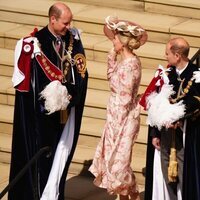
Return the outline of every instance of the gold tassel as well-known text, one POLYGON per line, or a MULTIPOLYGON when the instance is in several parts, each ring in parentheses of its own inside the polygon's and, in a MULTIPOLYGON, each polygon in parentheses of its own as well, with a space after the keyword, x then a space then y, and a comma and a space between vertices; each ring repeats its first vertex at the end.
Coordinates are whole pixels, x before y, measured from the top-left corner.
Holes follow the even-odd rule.
MULTIPOLYGON (((177 181, 178 171, 178 164, 176 156, 176 149, 172 147, 170 150, 170 155, 168 170, 168 176, 169 182, 175 182, 177 181)), ((174 134, 173 132, 172 134, 174 134)))

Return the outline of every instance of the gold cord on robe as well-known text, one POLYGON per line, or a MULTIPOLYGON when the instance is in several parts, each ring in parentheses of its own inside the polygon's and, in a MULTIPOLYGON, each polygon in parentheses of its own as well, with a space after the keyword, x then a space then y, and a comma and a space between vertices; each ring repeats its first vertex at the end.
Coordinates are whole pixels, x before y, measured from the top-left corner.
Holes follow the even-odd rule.
POLYGON ((175 142, 175 131, 173 128, 172 133, 172 145, 170 149, 169 161, 168 172, 168 178, 169 182, 175 182, 177 181, 178 173, 178 165, 176 153, 175 142))

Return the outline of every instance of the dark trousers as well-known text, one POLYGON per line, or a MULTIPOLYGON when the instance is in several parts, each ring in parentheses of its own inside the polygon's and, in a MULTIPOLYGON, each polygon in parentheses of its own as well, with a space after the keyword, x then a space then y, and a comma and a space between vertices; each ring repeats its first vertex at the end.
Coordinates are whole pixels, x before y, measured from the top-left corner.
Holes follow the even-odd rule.
POLYGON ((178 169, 178 175, 177 182, 169 182, 168 177, 168 172, 169 160, 170 150, 172 143, 172 135, 174 130, 170 129, 166 130, 167 129, 163 129, 161 132, 161 163, 163 175, 165 180, 168 192, 169 192, 170 200, 177 200, 177 186, 179 183, 181 191, 182 194, 182 190, 183 170, 183 161, 184 157, 183 140, 183 134, 182 132, 179 128, 175 130, 175 135, 174 133, 175 139, 175 146, 177 155, 178 169))

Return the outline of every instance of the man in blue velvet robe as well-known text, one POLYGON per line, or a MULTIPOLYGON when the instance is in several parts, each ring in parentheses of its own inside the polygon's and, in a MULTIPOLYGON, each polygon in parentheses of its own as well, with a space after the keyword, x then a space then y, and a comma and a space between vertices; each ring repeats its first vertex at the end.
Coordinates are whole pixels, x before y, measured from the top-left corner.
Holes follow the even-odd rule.
MULTIPOLYGON (((193 199, 200 199, 200 176, 199 178, 200 170, 200 160, 199 158, 200 148, 199 142, 200 128, 200 73, 199 68, 188 59, 189 45, 183 38, 178 37, 170 40, 167 44, 165 53, 169 64, 166 74, 168 78, 168 84, 173 86, 174 94, 171 95, 170 100, 171 104, 175 104, 181 101, 185 107, 185 115, 169 126, 164 127, 160 130, 157 129, 157 125, 150 127, 148 140, 146 173, 145 192, 145 200, 158 200, 152 197, 153 179, 157 177, 153 173, 154 164, 153 161, 154 158, 153 147, 157 149, 161 152, 160 157, 162 172, 164 180, 166 186, 165 195, 157 199, 165 199, 167 195, 170 200, 174 200, 179 199, 179 196, 186 200, 193 199), (176 157, 178 164, 178 175, 175 181, 169 180, 168 168, 170 164, 170 158, 169 158, 172 141, 175 141, 176 157), (179 186, 179 194, 177 191, 177 186, 179 186), (173 139, 172 135, 175 135, 175 140, 173 139)), ((156 84, 156 91, 159 93, 163 85, 156 84)), ((157 112, 157 115, 162 117, 162 113, 157 112)), ((150 90, 150 86, 147 90, 146 95, 150 90)), ((164 185, 159 185, 160 189, 164 185)), ((159 83, 163 81, 159 79, 159 83)), ((160 102, 160 106, 163 102, 160 102)))
POLYGON ((11 189, 8 195, 8 199, 13 200, 31 200, 40 199, 43 194, 43 199, 55 199, 64 200, 64 187, 69 166, 73 156, 78 139, 83 111, 86 94, 88 76, 84 51, 78 30, 70 27, 72 19, 72 14, 70 8, 63 3, 58 2, 51 6, 49 10, 49 24, 42 29, 33 33, 31 37, 22 38, 17 44, 15 52, 15 68, 13 76, 13 81, 16 93, 13 132, 12 153, 10 175, 10 182, 14 179, 19 172, 42 147, 50 147, 51 151, 48 156, 43 155, 30 167, 22 178, 11 189), (61 98, 55 95, 61 91, 50 91, 52 95, 48 100, 57 100, 57 105, 54 105, 55 109, 51 110, 47 109, 47 99, 41 97, 41 92, 49 85, 55 81, 59 84, 61 88, 68 92, 66 96, 61 98), (51 175, 56 173, 60 175, 53 186, 48 186, 52 181, 51 175), (64 110, 61 105, 62 101, 64 102, 69 101, 64 110), (47 196, 51 192, 55 192, 56 198, 47 196), (59 40, 59 49, 56 41, 59 40), (63 168, 58 172, 58 167, 63 168), (57 158, 61 163, 57 164, 57 158), (65 155, 64 158, 59 156, 65 155))

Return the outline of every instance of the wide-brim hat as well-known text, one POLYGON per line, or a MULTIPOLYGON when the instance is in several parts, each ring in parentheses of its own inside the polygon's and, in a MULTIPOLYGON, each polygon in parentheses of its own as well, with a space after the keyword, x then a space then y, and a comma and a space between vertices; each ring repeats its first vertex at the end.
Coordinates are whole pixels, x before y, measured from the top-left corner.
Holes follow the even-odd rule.
POLYGON ((119 33, 128 37, 132 37, 140 41, 140 45, 144 45, 148 38, 147 32, 138 24, 137 23, 126 20, 120 20, 115 17, 108 16, 105 20, 104 30, 104 34, 111 40, 114 39, 115 34, 119 33))

